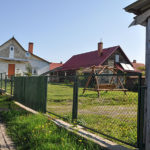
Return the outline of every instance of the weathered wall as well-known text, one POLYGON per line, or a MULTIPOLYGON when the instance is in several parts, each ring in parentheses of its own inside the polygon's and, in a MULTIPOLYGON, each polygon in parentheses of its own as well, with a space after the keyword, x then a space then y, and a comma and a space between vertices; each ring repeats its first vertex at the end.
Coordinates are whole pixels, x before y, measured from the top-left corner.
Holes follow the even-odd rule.
POLYGON ((1 47, 0 48, 0 57, 8 57, 9 59, 9 49, 12 44, 14 47, 14 58, 17 58, 26 59, 25 55, 25 51, 23 51, 21 47, 13 40, 10 41, 6 43, 1 47))

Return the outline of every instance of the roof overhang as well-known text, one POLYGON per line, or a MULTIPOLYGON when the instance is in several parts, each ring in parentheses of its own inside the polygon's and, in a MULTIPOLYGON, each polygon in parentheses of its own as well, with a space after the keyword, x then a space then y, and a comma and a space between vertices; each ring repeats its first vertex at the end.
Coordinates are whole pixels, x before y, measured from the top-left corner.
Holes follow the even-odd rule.
POLYGON ((128 6, 124 8, 127 12, 134 13, 136 15, 140 15, 149 9, 150 9, 150 1, 148 0, 139 0, 135 2, 128 6))
POLYGON ((147 21, 150 16, 150 0, 139 0, 134 3, 126 7, 125 10, 130 13, 134 13, 136 16, 134 17, 134 21, 131 23, 129 27, 132 26, 137 25, 141 25, 145 26, 147 25, 147 21))
POLYGON ((24 59, 14 58, 14 59, 2 57, 0 57, 0 60, 3 61, 7 62, 11 62, 24 63, 28 63, 28 60, 24 59))

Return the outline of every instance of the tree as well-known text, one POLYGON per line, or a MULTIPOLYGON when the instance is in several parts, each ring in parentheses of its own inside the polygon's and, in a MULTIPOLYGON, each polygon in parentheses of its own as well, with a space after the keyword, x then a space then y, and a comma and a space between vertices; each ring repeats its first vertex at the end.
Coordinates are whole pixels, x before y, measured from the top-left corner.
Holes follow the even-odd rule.
POLYGON ((30 76, 32 76, 32 67, 30 63, 29 62, 26 66, 27 73, 26 71, 25 75, 30 76))

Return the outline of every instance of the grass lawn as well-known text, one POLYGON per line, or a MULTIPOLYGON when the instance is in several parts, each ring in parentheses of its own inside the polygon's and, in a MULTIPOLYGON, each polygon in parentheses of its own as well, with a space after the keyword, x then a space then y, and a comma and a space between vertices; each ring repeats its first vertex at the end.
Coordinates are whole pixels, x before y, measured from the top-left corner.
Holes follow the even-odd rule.
MULTIPOLYGON (((100 98, 98 98, 97 93, 92 91, 86 91, 85 94, 82 94, 83 88, 79 87, 78 98, 78 122, 81 124, 94 129, 111 136, 122 140, 131 144, 136 144, 137 140, 137 111, 138 97, 138 93, 136 92, 132 92, 128 91, 125 96, 124 92, 113 91, 105 92, 104 91, 100 92, 100 98)), ((66 118, 70 121, 71 121, 72 108, 73 96, 73 86, 68 84, 68 85, 58 83, 60 84, 48 84, 48 89, 47 110, 49 111, 66 118)))
POLYGON ((10 135, 12 139, 15 143, 18 150, 28 150, 26 149, 33 150, 94 150, 100 150, 101 148, 97 145, 78 136, 74 134, 69 132, 62 128, 56 126, 53 122, 42 115, 36 115, 26 112, 28 111, 23 110, 17 106, 11 101, 7 100, 10 97, 6 96, 0 96, 0 109, 5 108, 5 111, 0 112, 0 115, 5 123, 6 123, 7 129, 8 134, 10 135))
MULTIPOLYGON (((83 88, 79 87, 78 98, 78 122, 82 125, 95 129, 103 133, 114 137, 122 140, 131 144, 136 145, 137 139, 137 111, 138 97, 138 93, 136 92, 132 92, 128 91, 125 96, 124 92, 113 91, 105 92, 104 91, 100 92, 100 98, 98 98, 97 93, 92 91, 86 91, 85 94, 82 94, 83 88)), ((49 82, 48 86, 47 101, 47 111, 49 111, 65 118, 71 123, 72 115, 73 90, 73 85, 71 84, 53 84, 55 83, 51 84, 49 82)), ((7 91, 10 91, 10 85, 8 82, 7 91)))
MULTIPOLYGON (((5 89, 5 84, 6 84, 6 92, 10 94, 11 94, 11 83, 10 79, 7 79, 5 83, 5 81, 4 79, 2 82, 2 89, 5 89)), ((1 87, 1 79, 0 81, 0 89, 1 87)))

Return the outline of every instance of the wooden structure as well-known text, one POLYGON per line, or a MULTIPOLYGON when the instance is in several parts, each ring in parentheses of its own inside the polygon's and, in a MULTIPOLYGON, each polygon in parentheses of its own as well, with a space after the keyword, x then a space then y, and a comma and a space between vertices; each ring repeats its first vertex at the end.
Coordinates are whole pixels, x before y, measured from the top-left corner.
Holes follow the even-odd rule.
POLYGON ((124 91, 125 95, 126 94, 127 89, 125 89, 123 84, 120 78, 121 77, 115 76, 114 75, 115 74, 117 74, 117 68, 110 67, 106 65, 107 66, 97 66, 99 67, 93 66, 91 68, 92 70, 89 77, 88 78, 87 82, 83 90, 83 94, 84 94, 86 90, 96 91, 98 94, 98 98, 100 95, 100 91, 107 91, 105 92, 112 91, 124 91), (99 80, 99 78, 102 78, 102 76, 98 76, 98 75, 102 75, 102 72, 103 74, 105 70, 111 71, 113 75, 111 75, 113 76, 107 76, 109 79, 109 77, 111 78, 109 82, 110 83, 101 83, 99 80), (92 77, 94 77, 96 82, 95 88, 92 89, 87 87, 89 86, 91 79, 92 81, 92 77), (98 73, 97 71, 96 73, 96 69, 99 69, 98 73), (115 77, 117 77, 117 81, 115 81, 115 77), (117 88, 119 86, 122 88, 117 88))
POLYGON ((149 62, 150 58, 150 0, 139 0, 126 7, 125 9, 127 12, 134 13, 136 16, 130 26, 137 25, 141 25, 146 27, 146 88, 144 104, 144 129, 142 129, 144 132, 143 136, 143 140, 141 139, 139 147, 140 150, 150 150, 150 60, 149 62), (145 145, 144 147, 142 146, 145 145))

